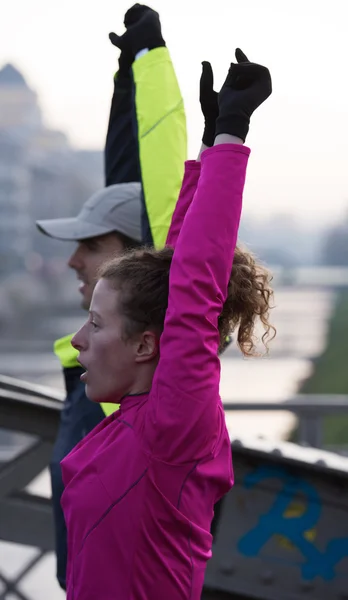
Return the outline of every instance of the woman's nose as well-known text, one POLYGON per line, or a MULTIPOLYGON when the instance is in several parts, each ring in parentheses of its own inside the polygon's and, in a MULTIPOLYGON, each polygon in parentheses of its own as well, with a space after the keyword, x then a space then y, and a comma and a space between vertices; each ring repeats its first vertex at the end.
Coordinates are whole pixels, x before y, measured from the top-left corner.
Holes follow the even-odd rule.
POLYGON ((71 341, 71 344, 74 348, 80 352, 86 349, 87 342, 87 338, 85 332, 85 325, 83 325, 80 329, 73 337, 71 341))

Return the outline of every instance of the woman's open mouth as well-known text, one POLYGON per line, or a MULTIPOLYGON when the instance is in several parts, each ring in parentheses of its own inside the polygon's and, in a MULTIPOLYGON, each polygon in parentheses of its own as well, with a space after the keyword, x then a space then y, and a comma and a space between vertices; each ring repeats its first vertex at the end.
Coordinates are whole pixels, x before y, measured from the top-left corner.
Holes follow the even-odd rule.
POLYGON ((85 371, 82 375, 81 373, 80 379, 82 382, 86 382, 87 378, 87 371, 85 371))
POLYGON ((83 369, 85 369, 85 372, 81 374, 80 379, 83 382, 85 382, 87 377, 88 370, 86 366, 82 363, 79 356, 78 356, 77 360, 83 369))

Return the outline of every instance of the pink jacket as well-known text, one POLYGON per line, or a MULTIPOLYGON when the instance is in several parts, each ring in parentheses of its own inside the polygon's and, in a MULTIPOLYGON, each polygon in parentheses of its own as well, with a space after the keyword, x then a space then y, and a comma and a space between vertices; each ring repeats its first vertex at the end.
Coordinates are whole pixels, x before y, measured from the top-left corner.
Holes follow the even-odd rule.
POLYGON ((219 337, 217 323, 226 295, 241 214, 242 198, 249 149, 235 145, 223 145, 208 150, 203 154, 201 170, 198 163, 187 162, 183 184, 167 242, 176 246, 171 268, 169 302, 160 347, 160 358, 150 394, 124 397, 118 411, 106 419, 79 444, 61 463, 65 490, 62 501, 68 532, 67 600, 200 600, 206 565, 211 555, 212 539, 210 531, 214 505, 233 485, 233 476, 230 443, 219 393, 220 365, 218 354, 219 337))

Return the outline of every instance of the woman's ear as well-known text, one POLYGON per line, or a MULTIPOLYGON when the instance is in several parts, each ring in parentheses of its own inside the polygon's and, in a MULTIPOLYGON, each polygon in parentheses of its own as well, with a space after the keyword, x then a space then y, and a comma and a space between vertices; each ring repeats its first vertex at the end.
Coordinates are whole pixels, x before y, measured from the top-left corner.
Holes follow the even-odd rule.
POLYGON ((154 359, 158 355, 159 349, 159 344, 157 335, 151 331, 144 331, 138 339, 136 343, 135 350, 135 362, 140 363, 149 361, 154 359))

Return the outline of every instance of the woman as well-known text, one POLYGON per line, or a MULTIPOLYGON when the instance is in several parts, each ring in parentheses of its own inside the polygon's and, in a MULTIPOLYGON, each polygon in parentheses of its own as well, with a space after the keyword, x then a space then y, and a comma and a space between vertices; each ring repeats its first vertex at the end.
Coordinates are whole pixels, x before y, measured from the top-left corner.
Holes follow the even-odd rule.
POLYGON ((87 370, 83 377, 89 399, 98 402, 120 402, 120 409, 105 420, 78 445, 62 463, 65 488, 62 503, 68 530, 68 600, 155 600, 198 600, 201 595, 206 564, 211 554, 212 538, 210 532, 214 504, 231 488, 233 481, 230 444, 219 394, 220 365, 217 351, 224 342, 232 316, 228 311, 228 291, 242 205, 242 196, 249 150, 243 146, 252 112, 271 94, 271 80, 267 68, 249 62, 240 50, 236 50, 237 64, 232 64, 219 96, 219 116, 217 120, 215 146, 203 153, 200 177, 193 201, 184 181, 168 238, 168 247, 161 251, 139 250, 111 262, 103 268, 93 296, 89 320, 76 335, 73 343, 80 353, 79 360, 87 370))

